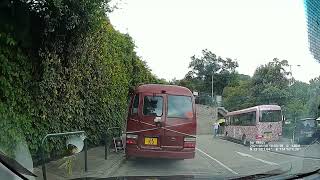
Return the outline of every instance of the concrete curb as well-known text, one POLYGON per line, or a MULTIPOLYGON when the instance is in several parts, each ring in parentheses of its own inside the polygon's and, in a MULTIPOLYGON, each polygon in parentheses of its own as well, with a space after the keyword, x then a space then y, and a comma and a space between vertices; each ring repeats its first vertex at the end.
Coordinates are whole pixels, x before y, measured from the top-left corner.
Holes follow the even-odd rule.
POLYGON ((118 168, 126 161, 125 155, 123 155, 121 159, 113 164, 107 171, 104 175, 105 177, 109 177, 113 175, 118 168))
MULTIPOLYGON (((51 161, 46 163, 47 173, 47 179, 78 179, 90 177, 97 178, 105 178, 109 176, 115 172, 121 165, 125 160, 125 155, 123 152, 115 153, 110 153, 108 160, 104 160, 104 147, 99 147, 93 148, 89 150, 88 161, 88 172, 85 172, 82 166, 83 161, 82 156, 83 154, 79 153, 79 157, 80 155, 82 159, 78 159, 75 166, 80 165, 81 162, 81 167, 74 169, 71 176, 67 176, 64 169, 59 169, 57 165, 61 164, 56 162, 60 160, 55 161, 51 161)), ((42 170, 40 166, 34 168, 34 172, 40 177, 36 178, 42 180, 42 170)))
POLYGON ((249 144, 243 145, 245 144, 242 144, 241 140, 236 139, 229 137, 223 136, 218 137, 219 139, 231 142, 245 146, 249 146, 249 144))

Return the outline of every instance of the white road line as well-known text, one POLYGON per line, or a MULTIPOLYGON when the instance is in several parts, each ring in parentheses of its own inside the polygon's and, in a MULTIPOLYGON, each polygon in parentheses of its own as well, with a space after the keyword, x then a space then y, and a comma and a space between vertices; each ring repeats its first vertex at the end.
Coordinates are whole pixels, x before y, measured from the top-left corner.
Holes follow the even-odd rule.
POLYGON ((215 161, 222 166, 234 174, 238 175, 238 173, 232 170, 232 169, 225 165, 223 163, 209 155, 200 149, 198 148, 195 149, 197 150, 205 155, 211 159, 215 161))
POLYGON ((279 165, 279 164, 272 162, 268 161, 258 158, 255 157, 249 154, 247 154, 240 152, 237 151, 235 152, 242 156, 251 158, 264 163, 271 165, 279 165))

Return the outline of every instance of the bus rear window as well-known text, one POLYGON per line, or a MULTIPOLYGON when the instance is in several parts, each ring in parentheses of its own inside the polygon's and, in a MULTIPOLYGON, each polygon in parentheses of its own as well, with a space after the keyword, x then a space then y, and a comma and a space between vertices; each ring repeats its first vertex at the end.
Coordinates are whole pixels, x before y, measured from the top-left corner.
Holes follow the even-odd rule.
POLYGON ((261 111, 260 123, 261 122, 277 122, 281 121, 282 117, 281 115, 281 111, 277 110, 263 110, 265 111, 261 111))
POLYGON ((193 116, 192 105, 192 101, 191 97, 185 96, 179 96, 169 95, 168 98, 168 118, 192 118, 193 116))
POLYGON ((145 96, 144 98, 143 113, 144 115, 149 116, 162 116, 163 106, 163 98, 160 96, 145 96))

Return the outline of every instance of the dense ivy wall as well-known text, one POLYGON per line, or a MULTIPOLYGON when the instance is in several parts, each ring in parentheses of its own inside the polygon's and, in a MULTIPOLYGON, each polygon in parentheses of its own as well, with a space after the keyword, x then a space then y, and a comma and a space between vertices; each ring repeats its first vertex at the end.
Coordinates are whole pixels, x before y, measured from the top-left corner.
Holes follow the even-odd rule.
MULTIPOLYGON (((110 23, 107 17, 107 13, 110 9, 107 2, 99 0, 61 1, 57 0, 27 1, 22 0, 18 1, 4 1, 0 6, 1 20, 0 29, 0 126, 2 130, 0 144, 5 144, 3 150, 8 154, 17 141, 26 140, 34 157, 39 156, 39 147, 43 136, 48 133, 81 130, 86 130, 90 145, 97 145, 101 142, 107 126, 121 126, 124 122, 127 109, 128 95, 129 91, 139 83, 162 83, 151 72, 144 61, 137 56, 134 50, 135 46, 130 36, 116 31, 110 23)), ((50 140, 46 149, 55 157, 64 147, 63 140, 50 140)))

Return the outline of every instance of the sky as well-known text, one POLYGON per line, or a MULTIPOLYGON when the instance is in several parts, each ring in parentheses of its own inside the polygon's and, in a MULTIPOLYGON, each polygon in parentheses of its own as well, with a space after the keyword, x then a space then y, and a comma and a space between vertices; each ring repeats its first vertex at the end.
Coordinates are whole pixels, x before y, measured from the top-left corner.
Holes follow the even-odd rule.
POLYGON ((108 15, 112 23, 116 29, 123 33, 127 33, 134 39, 137 54, 144 60, 155 75, 159 78, 163 78, 167 80, 178 79, 182 79, 189 70, 188 66, 193 55, 200 56, 202 49, 208 49, 218 56, 235 59, 239 62, 238 72, 252 76, 256 68, 261 65, 266 64, 274 58, 285 59, 291 64, 293 77, 298 80, 306 82, 320 75, 320 63, 317 63, 309 51, 306 24, 306 18, 303 0, 181 0, 113 0, 112 3, 117 4, 118 8, 108 15))

